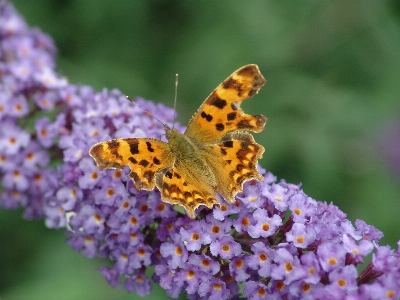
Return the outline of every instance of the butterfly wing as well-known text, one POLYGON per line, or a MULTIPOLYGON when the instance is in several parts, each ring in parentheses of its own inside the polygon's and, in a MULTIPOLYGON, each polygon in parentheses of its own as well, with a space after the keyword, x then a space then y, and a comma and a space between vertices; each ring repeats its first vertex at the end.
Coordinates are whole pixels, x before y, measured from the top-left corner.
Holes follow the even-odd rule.
POLYGON ((168 144, 157 139, 145 138, 121 138, 98 143, 91 147, 89 153, 94 159, 100 170, 113 168, 122 169, 128 165, 131 171, 129 175, 133 180, 137 189, 152 190, 155 186, 155 175, 161 170, 169 167, 173 164, 175 159, 168 144))
POLYGON ((217 190, 224 198, 227 202, 232 203, 236 200, 234 198, 237 192, 242 192, 244 182, 253 179, 257 179, 263 181, 263 176, 257 171, 257 160, 262 157, 265 148, 255 142, 252 135, 246 132, 234 132, 227 135, 216 144, 204 147, 201 152, 202 156, 213 170, 217 183, 217 190))
POLYGON ((189 217, 195 218, 195 214, 194 210, 201 205, 204 205, 211 209, 213 205, 219 203, 215 197, 215 192, 216 180, 209 168, 200 161, 198 163, 194 162, 188 162, 177 160, 172 168, 171 168, 158 173, 156 179, 156 185, 160 192, 163 201, 167 203, 180 205, 184 207, 189 217))
POLYGON ((263 115, 246 115, 240 107, 240 103, 244 100, 258 93, 259 89, 267 82, 258 69, 257 65, 252 64, 244 66, 236 71, 217 87, 204 102, 190 120, 185 134, 200 144, 217 141, 230 132, 240 130, 249 130, 254 132, 258 132, 262 131, 267 120, 263 115))

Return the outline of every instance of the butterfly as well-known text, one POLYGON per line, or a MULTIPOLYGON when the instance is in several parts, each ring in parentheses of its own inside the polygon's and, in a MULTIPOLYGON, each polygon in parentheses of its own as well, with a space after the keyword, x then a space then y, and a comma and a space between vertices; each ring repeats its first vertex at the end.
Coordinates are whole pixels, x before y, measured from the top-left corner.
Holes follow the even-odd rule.
POLYGON ((266 81, 255 64, 242 66, 224 81, 209 95, 190 120, 184 134, 164 124, 166 136, 168 143, 152 138, 122 138, 101 142, 92 146, 89 153, 101 170, 113 168, 121 169, 128 165, 130 169, 129 177, 133 180, 137 190, 153 190, 156 186, 161 194, 162 202, 183 206, 189 217, 195 218, 195 209, 202 205, 212 208, 214 204, 220 204, 216 197, 216 191, 229 203, 235 203, 235 195, 243 190, 243 183, 252 179, 263 180, 263 176, 257 171, 257 162, 264 152, 264 147, 256 143, 253 137, 248 131, 257 132, 262 131, 267 120, 263 115, 249 115, 244 113, 240 106, 242 101, 256 94, 266 81))

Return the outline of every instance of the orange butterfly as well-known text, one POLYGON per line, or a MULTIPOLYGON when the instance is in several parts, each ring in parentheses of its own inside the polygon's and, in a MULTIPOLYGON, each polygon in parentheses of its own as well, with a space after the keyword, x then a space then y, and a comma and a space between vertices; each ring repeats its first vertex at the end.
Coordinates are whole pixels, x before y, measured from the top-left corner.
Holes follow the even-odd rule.
POLYGON ((160 191, 162 201, 183 206, 191 218, 195 218, 195 209, 201 205, 211 208, 215 204, 219 203, 215 196, 218 191, 228 203, 234 203, 236 194, 242 191, 244 182, 253 179, 263 180, 262 176, 257 170, 257 160, 262 157, 265 148, 255 142, 252 135, 246 131, 261 132, 267 120, 263 115, 246 115, 240 107, 241 102, 257 93, 266 81, 255 64, 244 66, 236 71, 218 86, 207 98, 190 120, 185 133, 181 134, 175 129, 164 125, 168 143, 152 138, 121 138, 98 143, 92 146, 89 153, 94 159, 101 170, 112 168, 121 169, 128 165, 131 171, 129 175, 133 180, 137 190, 152 190, 156 186, 160 191))

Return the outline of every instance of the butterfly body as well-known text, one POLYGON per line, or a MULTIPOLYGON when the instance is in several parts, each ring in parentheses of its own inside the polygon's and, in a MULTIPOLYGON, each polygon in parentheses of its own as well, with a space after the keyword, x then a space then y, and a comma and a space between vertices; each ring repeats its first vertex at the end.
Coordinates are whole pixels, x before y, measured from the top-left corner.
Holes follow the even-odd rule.
POLYGON ((179 132, 175 128, 170 129, 166 124, 164 127, 166 132, 166 136, 171 150, 175 155, 178 159, 182 159, 187 160, 200 158, 199 151, 198 153, 198 148, 189 137, 179 132))
POLYGON ((236 71, 214 90, 204 102, 190 120, 186 131, 183 135, 175 129, 164 125, 168 143, 156 139, 146 138, 126 138, 107 141, 96 144, 91 148, 89 153, 95 160, 100 169, 131 167, 131 171, 129 175, 133 180, 137 189, 151 190, 156 186, 159 190, 163 201, 172 204, 177 204, 183 206, 191 218, 195 218, 195 209, 201 205, 211 208, 215 204, 219 203, 215 196, 217 191, 229 203, 233 203, 235 195, 242 191, 244 182, 253 179, 264 180, 257 170, 257 160, 263 156, 264 148, 255 142, 252 135, 246 131, 261 132, 267 120, 263 115, 246 115, 240 107, 242 101, 254 95, 266 82, 256 65, 247 65, 236 71))

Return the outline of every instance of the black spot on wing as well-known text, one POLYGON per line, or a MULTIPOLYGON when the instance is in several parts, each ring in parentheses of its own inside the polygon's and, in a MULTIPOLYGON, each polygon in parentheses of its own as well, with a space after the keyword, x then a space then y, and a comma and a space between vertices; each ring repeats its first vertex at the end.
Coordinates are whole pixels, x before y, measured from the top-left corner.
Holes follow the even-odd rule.
POLYGON ((157 165, 161 164, 160 160, 158 159, 156 158, 158 157, 154 157, 153 159, 153 163, 157 165))
POLYGON ((244 176, 239 176, 236 180, 237 183, 240 184, 240 185, 244 182, 245 178, 244 176))
MULTIPOLYGON (((233 89, 237 91, 237 95, 240 97, 242 97, 245 91, 243 89, 243 85, 240 83, 241 82, 236 80, 231 77, 229 78, 223 82, 223 88, 228 89, 233 89)), ((240 72, 239 74, 241 74, 240 72)))
POLYGON ((246 128, 250 128, 254 127, 250 125, 249 120, 245 119, 242 119, 239 123, 238 121, 237 127, 238 125, 238 128, 242 129, 246 128))
POLYGON ((138 182, 139 182, 139 177, 137 173, 132 171, 131 171, 129 175, 128 176, 134 180, 135 184, 138 182))
POLYGON ((225 89, 236 88, 235 86, 237 85, 237 81, 235 80, 231 77, 229 78, 223 82, 223 88, 225 89))
POLYGON ((113 154, 120 159, 121 158, 119 154, 118 153, 118 152, 120 145, 119 141, 115 140, 111 140, 113 141, 108 142, 107 147, 108 145, 108 150, 113 154))
POLYGON ((233 146, 233 141, 227 140, 229 141, 225 141, 224 140, 223 145, 228 148, 232 148, 233 146))
POLYGON ((208 114, 203 111, 201 114, 201 117, 204 118, 209 122, 214 118, 209 114, 208 114))
POLYGON ((133 164, 137 164, 138 163, 136 159, 133 157, 129 157, 129 159, 128 157, 129 161, 133 163, 133 164))
POLYGON ((120 148, 120 142, 117 140, 112 140, 107 143, 108 149, 117 159, 123 161, 124 158, 118 153, 118 152, 120 148))
POLYGON ((135 155, 139 153, 138 145, 138 141, 133 141, 133 142, 129 144, 130 148, 130 151, 132 155, 135 155))
POLYGON ((215 126, 218 131, 223 131, 225 128, 224 124, 220 123, 217 123, 215 126))
POLYGON ((144 167, 146 167, 150 164, 149 163, 148 161, 143 159, 143 160, 140 161, 139 164, 140 165, 144 167))
POLYGON ((111 152, 112 152, 116 151, 119 147, 120 145, 119 141, 115 140, 110 141, 108 142, 108 146, 111 152))
POLYGON ((147 148, 149 152, 154 152, 154 148, 153 150, 152 145, 150 142, 146 142, 147 148))
POLYGON ((230 121, 234 120, 236 117, 236 112, 232 112, 227 115, 227 119, 230 121))
POLYGON ((172 179, 172 173, 173 172, 169 171, 165 173, 165 176, 170 179, 172 179))
POLYGON ((236 168, 237 171, 240 172, 243 170, 244 166, 245 165, 238 164, 236 168))
POLYGON ((209 100, 209 104, 215 106, 220 109, 224 108, 227 104, 226 100, 220 99, 215 93, 211 95, 209 100))

